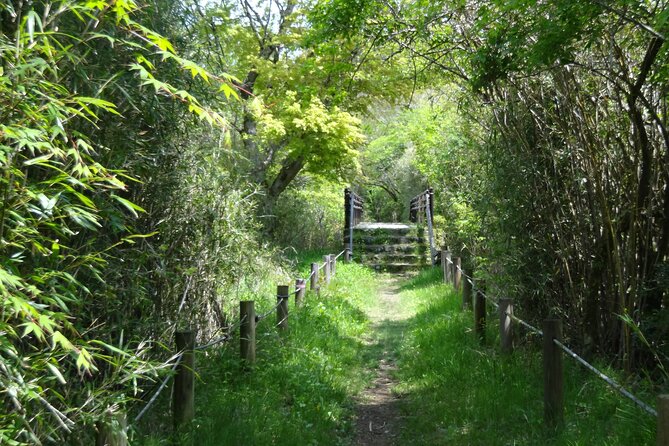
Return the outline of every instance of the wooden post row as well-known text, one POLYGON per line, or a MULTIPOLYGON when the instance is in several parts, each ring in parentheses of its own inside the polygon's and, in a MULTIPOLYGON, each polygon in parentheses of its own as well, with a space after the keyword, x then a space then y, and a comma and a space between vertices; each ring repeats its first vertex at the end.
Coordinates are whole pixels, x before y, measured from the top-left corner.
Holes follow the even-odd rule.
POLYGON ((544 379, 544 420, 547 426, 554 429, 558 428, 563 422, 564 405, 563 396, 563 361, 562 352, 554 342, 554 340, 562 341, 562 321, 558 319, 548 319, 543 321, 543 357, 544 379))
POLYGON ((278 302, 277 311, 277 326, 280 331, 284 331, 288 329, 288 313, 289 291, 289 286, 279 285, 277 288, 277 298, 278 302))
POLYGON ((498 300, 500 340, 501 351, 504 353, 512 353, 513 349, 513 329, 511 316, 513 313, 513 300, 509 298, 502 298, 498 300))
POLYGON ((475 292, 474 309, 475 329, 475 333, 481 342, 485 341, 486 315, 485 299, 484 298, 481 290, 476 289, 475 292))
POLYGON ((311 266, 311 273, 310 290, 313 291, 318 292, 319 270, 319 264, 317 263, 312 263, 311 266))
POLYGON ((324 277, 325 283, 327 286, 330 282, 330 273, 331 275, 330 268, 330 264, 331 264, 329 255, 325 255, 323 258, 324 266, 324 277))
POLYGON ((336 274, 336 268, 337 260, 335 255, 331 254, 330 256, 331 262, 331 276, 333 276, 333 278, 336 274))
POLYGON ((176 368, 173 387, 173 418, 175 429, 190 422, 194 417, 194 352, 196 333, 191 330, 185 330, 175 332, 176 350, 182 353, 181 358, 176 368))
POLYGON ((295 284, 296 289, 295 302, 296 307, 302 307, 306 289, 306 280, 304 279, 296 279, 295 284))
POLYGON ((347 264, 351 262, 351 252, 349 248, 346 248, 344 254, 344 263, 346 263, 347 264))
POLYGON ((256 317, 254 305, 254 301, 240 301, 240 355, 243 361, 248 365, 255 363, 256 357, 256 337, 255 333, 256 325, 256 317))

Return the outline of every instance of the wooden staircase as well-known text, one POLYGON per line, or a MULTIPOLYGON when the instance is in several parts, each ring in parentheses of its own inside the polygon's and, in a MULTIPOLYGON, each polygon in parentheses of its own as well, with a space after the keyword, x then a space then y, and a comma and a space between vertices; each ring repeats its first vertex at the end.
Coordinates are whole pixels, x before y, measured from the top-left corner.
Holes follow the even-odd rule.
POLYGON ((432 229, 432 191, 428 190, 413 199, 410 206, 410 218, 414 223, 409 224, 397 223, 384 223, 362 222, 363 208, 363 200, 347 188, 345 194, 345 217, 344 246, 352 250, 353 259, 378 271, 393 272, 400 272, 415 271, 432 264, 431 260, 433 256, 431 245, 432 229), (354 242, 350 244, 351 237, 354 242))
POLYGON ((425 228, 421 226, 395 223, 371 223, 361 222, 353 228, 353 259, 378 271, 399 272, 415 271, 429 265, 429 247, 425 234, 425 228))

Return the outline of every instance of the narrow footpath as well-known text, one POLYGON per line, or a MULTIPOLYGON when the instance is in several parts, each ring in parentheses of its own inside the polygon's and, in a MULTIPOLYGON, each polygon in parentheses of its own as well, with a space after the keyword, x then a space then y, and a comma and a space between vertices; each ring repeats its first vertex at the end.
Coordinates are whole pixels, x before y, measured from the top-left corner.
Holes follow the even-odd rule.
POLYGON ((414 314, 414 306, 400 303, 400 288, 403 278, 389 276, 385 278, 374 306, 365 311, 372 322, 368 339, 369 353, 376 365, 375 376, 371 386, 364 391, 358 400, 356 433, 355 444, 376 446, 396 444, 402 429, 402 417, 398 407, 399 397, 393 392, 396 382, 393 373, 396 369, 396 362, 399 349, 408 321, 414 314))

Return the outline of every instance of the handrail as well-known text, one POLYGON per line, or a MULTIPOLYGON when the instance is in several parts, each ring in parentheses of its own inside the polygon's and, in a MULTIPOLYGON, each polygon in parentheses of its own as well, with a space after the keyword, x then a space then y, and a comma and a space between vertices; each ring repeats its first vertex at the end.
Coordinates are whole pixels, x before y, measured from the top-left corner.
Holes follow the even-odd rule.
POLYGON ((436 253, 436 249, 434 239, 433 225, 434 221, 434 193, 432 188, 429 188, 411 199, 409 209, 409 218, 411 222, 418 223, 420 224, 425 222, 427 223, 432 265, 435 264, 434 260, 436 253))
POLYGON ((420 223, 424 223, 424 219, 428 214, 428 210, 431 219, 431 223, 433 224, 434 208, 434 192, 432 188, 429 188, 417 195, 410 200, 409 213, 409 218, 411 222, 420 223))
POLYGON ((353 249, 353 227, 360 223, 362 221, 362 217, 364 213, 364 200, 349 188, 346 188, 344 192, 344 208, 345 212, 344 233, 344 248, 349 250, 352 255, 353 249))

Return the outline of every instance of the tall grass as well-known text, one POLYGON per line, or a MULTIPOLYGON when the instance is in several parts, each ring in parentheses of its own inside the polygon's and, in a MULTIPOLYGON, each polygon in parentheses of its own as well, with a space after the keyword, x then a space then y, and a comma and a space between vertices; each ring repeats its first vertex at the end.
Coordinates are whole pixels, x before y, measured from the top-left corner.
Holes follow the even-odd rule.
MULTIPOLYGON (((403 408, 406 415, 402 441, 414 445, 636 445, 653 444, 655 420, 569 359, 565 357, 565 426, 560 432, 548 432, 543 426, 543 382, 540 339, 529 341, 510 356, 499 354, 496 318, 490 316, 487 334, 488 344, 480 345, 472 332, 473 318, 472 312, 460 310, 461 298, 447 286, 439 283, 439 275, 428 271, 403 286, 406 298, 415 300, 419 306, 418 314, 411 320, 399 355, 398 392, 403 395, 403 408)), ((645 399, 652 401, 652 397, 645 395, 645 399)), ((643 394, 643 389, 634 390, 643 394)))
MULTIPOLYGON (((336 276, 328 287, 322 289, 320 297, 308 291, 303 308, 296 309, 291 298, 288 333, 279 335, 275 327, 276 320, 273 314, 258 323, 257 330, 257 364, 250 370, 242 371, 236 339, 227 347, 215 352, 200 353, 195 362, 201 380, 196 383, 196 418, 189 430, 178 437, 157 431, 143 440, 144 444, 162 444, 166 443, 208 445, 333 445, 349 443, 353 432, 353 395, 359 392, 370 378, 366 370, 363 337, 368 322, 361 308, 376 295, 374 274, 359 265, 346 265, 338 263, 336 276)), ((297 268, 301 273, 308 269, 308 263, 317 258, 315 254, 302 258, 297 268)))

